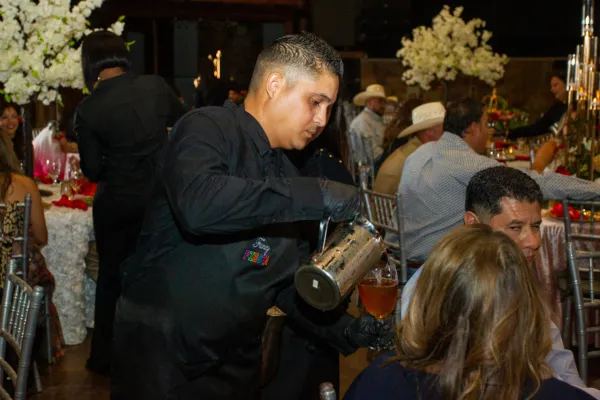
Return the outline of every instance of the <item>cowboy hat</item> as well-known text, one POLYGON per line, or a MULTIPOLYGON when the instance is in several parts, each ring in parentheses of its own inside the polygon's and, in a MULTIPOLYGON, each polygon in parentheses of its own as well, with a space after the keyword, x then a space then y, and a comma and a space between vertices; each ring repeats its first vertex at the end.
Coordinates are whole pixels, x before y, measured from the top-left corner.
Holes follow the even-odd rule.
POLYGON ((387 102, 398 103, 399 101, 398 102, 398 97, 396 96, 388 96, 386 99, 387 102))
POLYGON ((385 90, 383 86, 378 84, 373 84, 368 86, 364 91, 359 93, 355 96, 353 100, 354 104, 360 106, 364 106, 367 99, 374 98, 381 98, 386 99, 385 90))
POLYGON ((401 138, 426 129, 439 125, 443 123, 446 111, 443 105, 439 102, 432 102, 423 104, 413 109, 412 114, 412 125, 404 129, 396 138, 401 138))

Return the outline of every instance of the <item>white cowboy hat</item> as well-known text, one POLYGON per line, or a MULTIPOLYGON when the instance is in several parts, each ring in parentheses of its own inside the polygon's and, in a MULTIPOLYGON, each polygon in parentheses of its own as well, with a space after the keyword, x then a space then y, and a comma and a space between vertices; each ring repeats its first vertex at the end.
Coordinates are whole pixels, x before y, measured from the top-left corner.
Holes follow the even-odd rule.
POLYGON ((412 110, 412 125, 404 129, 396 138, 401 138, 426 129, 439 125, 443 123, 446 111, 443 105, 440 102, 424 103, 412 110))
POLYGON ((367 86, 366 90, 357 94, 353 100, 354 104, 360 106, 364 106, 367 99, 372 98, 381 98, 386 99, 385 89, 382 85, 376 84, 371 85, 367 86))

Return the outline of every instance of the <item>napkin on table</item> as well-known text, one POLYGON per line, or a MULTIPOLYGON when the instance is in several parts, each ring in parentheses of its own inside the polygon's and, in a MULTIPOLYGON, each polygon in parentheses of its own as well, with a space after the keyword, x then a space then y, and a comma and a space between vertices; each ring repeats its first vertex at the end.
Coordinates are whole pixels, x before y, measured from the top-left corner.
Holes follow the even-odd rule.
POLYGON ((55 206, 62 207, 66 207, 74 209, 79 209, 85 211, 89 210, 88 209, 88 204, 81 200, 76 199, 74 200, 69 200, 67 196, 68 195, 62 195, 61 199, 57 201, 53 201, 52 204, 55 206))

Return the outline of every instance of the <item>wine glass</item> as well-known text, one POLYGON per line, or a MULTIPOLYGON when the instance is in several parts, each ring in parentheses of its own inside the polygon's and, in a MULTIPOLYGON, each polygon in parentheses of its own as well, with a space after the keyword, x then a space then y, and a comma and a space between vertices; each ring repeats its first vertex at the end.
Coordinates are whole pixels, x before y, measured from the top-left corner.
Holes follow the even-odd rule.
POLYGON ((82 173, 80 169, 79 163, 74 162, 75 158, 71 158, 69 161, 70 165, 69 175, 69 179, 71 182, 71 186, 73 190, 74 194, 78 194, 81 188, 82 173))
POLYGON ((49 177, 53 180, 53 184, 57 184, 61 169, 61 164, 59 159, 53 160, 49 159, 45 161, 46 167, 46 172, 49 177))
MULTIPOLYGON (((395 265, 388 261, 384 264, 381 264, 371 270, 358 282, 359 296, 367 312, 374 317, 381 323, 390 317, 396 305, 398 296, 398 275, 395 265)), ((373 350, 381 350, 384 348, 370 348, 373 350)))

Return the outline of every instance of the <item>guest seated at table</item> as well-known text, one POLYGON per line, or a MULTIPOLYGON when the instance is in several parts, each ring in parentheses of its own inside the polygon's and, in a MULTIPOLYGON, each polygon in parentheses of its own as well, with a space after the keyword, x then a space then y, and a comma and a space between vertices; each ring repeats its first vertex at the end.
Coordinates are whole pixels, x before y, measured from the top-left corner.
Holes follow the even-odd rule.
POLYGON ((352 384, 344 399, 507 399, 593 399, 590 395, 556 378, 546 360, 551 348, 550 331, 546 322, 549 317, 535 273, 524 255, 509 237, 482 224, 459 227, 446 235, 435 247, 423 268, 422 278, 418 282, 406 316, 399 325, 395 354, 383 355, 365 370, 352 384))
MULTIPOLYGON (((541 212, 542 192, 538 184, 526 174, 518 170, 501 166, 496 166, 477 172, 470 181, 466 190, 466 198, 463 219, 465 225, 484 223, 495 231, 504 233, 515 242, 533 269, 533 262, 541 244, 540 229, 542 218, 541 212)), ((546 361, 554 370, 557 376, 564 381, 572 385, 583 389, 596 398, 600 400, 600 391, 593 388, 586 388, 578 373, 572 352, 564 348, 560 330, 550 318, 549 324, 552 343, 552 350, 548 353, 546 361)), ((403 289, 401 300, 401 314, 404 319, 406 315, 418 281, 426 278, 420 277, 424 270, 422 266, 411 278, 403 289)))
POLYGON ((412 125, 412 111, 417 107, 423 104, 423 100, 416 98, 409 99, 401 103, 398 108, 397 117, 389 123, 384 133, 384 154, 383 158, 384 160, 398 148, 408 142, 409 138, 407 137, 399 138, 400 133, 405 129, 412 125))
MULTIPOLYGON (((399 189, 404 206, 404 222, 407 257, 411 262, 418 263, 424 262, 432 248, 449 230, 463 223, 465 189, 470 179, 480 170, 500 165, 496 160, 484 156, 488 139, 487 116, 480 103, 472 99, 464 99, 448 105, 444 122, 444 133, 439 140, 423 145, 410 155, 406 161, 399 189)), ((545 199, 562 199, 568 197, 572 199, 587 200, 600 197, 600 185, 570 176, 551 173, 539 174, 533 170, 523 169, 541 186, 545 199)))
MULTIPOLYGON (((0 243, 1 258, 0 265, 0 276, 4 276, 4 268, 15 252, 21 252, 20 243, 13 243, 14 238, 22 235, 24 227, 23 213, 17 207, 17 203, 23 203, 26 194, 31 194, 32 200, 30 234, 31 241, 29 246, 30 258, 27 281, 32 286, 39 285, 51 293, 50 299, 55 287, 55 281, 53 276, 46 266, 45 260, 39 248, 47 243, 48 235, 40 193, 34 181, 23 175, 21 171, 13 165, 16 161, 14 153, 5 141, 0 140, 0 201, 7 205, 2 218, 2 233, 3 239, 0 243)), ((49 304, 50 314, 52 353, 55 360, 63 354, 64 342, 60 321, 54 303, 49 304)), ((38 340, 44 336, 37 335, 38 340)))
POLYGON ((92 372, 109 375, 115 309, 121 290, 119 267, 123 260, 133 253, 147 205, 150 199, 162 149, 168 139, 167 130, 185 111, 166 82, 159 76, 137 76, 130 72, 129 52, 122 38, 108 31, 96 31, 85 38, 82 44, 82 65, 85 84, 91 93, 78 107, 75 118, 75 131, 77 135, 83 173, 92 182, 98 183, 93 205, 93 219, 99 266, 95 305, 94 328, 90 357, 86 365, 92 372))
POLYGON ((550 81, 550 89, 556 100, 554 104, 533 124, 526 126, 513 129, 509 131, 508 138, 530 137, 548 134, 552 131, 556 132, 562 124, 564 116, 567 110, 567 101, 566 78, 563 70, 555 70, 552 74, 550 81))
MULTIPOLYGON (((18 161, 16 165, 19 166, 21 163, 24 168, 26 162, 25 157, 26 153, 23 132, 23 128, 21 118, 18 111, 20 107, 15 104, 0 100, 0 135, 11 144, 11 149, 15 154, 18 161)), ((31 161, 29 162, 33 163, 33 152, 29 151, 31 161)))
POLYGON ((443 133, 443 124, 445 112, 444 106, 438 102, 424 104, 415 108, 412 113, 412 124, 404 129, 398 136, 399 139, 405 138, 409 139, 408 143, 401 146, 385 159, 378 172, 375 181, 374 190, 377 192, 392 195, 398 191, 403 169, 407 158, 423 144, 438 140, 443 133))

